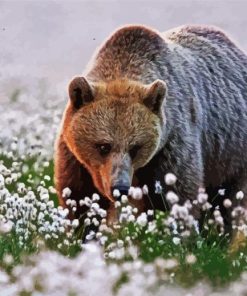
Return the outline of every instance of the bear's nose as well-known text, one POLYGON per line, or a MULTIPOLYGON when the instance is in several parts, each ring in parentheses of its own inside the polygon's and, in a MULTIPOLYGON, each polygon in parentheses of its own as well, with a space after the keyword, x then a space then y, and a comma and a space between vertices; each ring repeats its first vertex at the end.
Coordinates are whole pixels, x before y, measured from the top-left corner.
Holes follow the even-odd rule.
POLYGON ((111 187, 111 189, 112 195, 114 192, 114 190, 118 190, 120 192, 120 196, 119 196, 113 197, 118 200, 119 198, 120 200, 121 195, 128 195, 129 187, 130 186, 124 185, 118 185, 111 187))

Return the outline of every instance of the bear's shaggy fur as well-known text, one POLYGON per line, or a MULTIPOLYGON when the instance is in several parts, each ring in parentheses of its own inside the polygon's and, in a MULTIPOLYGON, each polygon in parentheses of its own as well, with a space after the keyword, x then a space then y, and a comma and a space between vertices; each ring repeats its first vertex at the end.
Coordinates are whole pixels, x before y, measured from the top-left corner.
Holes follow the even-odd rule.
POLYGON ((192 200, 196 198, 199 187, 217 188, 228 185, 228 195, 233 201, 236 191, 241 190, 247 195, 247 58, 244 52, 219 29, 205 26, 183 26, 162 34, 150 28, 136 25, 120 28, 108 38, 97 52, 82 77, 75 78, 69 86, 70 100, 65 111, 61 130, 58 138, 55 155, 55 175, 56 187, 62 204, 62 188, 69 187, 72 191, 72 198, 77 200, 97 192, 113 201, 110 189, 114 179, 128 180, 127 184, 132 185, 134 177, 140 186, 147 184, 149 188, 149 194, 156 208, 161 208, 160 197, 156 194, 154 185, 156 180, 160 181, 163 188, 168 188, 164 183, 164 175, 170 171, 178 177, 176 189, 182 203, 187 198, 192 200), (101 157, 93 143, 112 145, 102 148, 111 150, 107 156, 101 157))

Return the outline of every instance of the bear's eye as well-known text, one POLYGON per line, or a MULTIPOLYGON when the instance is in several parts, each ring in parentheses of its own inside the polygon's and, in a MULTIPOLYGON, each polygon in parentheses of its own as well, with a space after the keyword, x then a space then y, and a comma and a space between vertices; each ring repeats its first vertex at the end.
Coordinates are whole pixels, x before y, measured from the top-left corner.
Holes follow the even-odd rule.
POLYGON ((129 154, 132 160, 133 159, 136 157, 136 156, 138 152, 141 148, 141 145, 136 145, 134 146, 129 150, 129 154))
POLYGON ((112 146, 111 148, 111 144, 105 143, 106 144, 99 143, 101 144, 96 144, 95 146, 98 151, 99 152, 101 156, 105 156, 110 153, 112 146))

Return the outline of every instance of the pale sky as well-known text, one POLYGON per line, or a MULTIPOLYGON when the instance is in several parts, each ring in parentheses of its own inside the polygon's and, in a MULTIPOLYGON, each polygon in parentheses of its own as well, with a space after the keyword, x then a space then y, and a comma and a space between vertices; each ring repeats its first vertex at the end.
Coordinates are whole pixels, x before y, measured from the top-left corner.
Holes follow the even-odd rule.
POLYGON ((183 24, 193 23, 215 25, 220 27, 229 33, 243 48, 247 50, 247 19, 246 15, 247 7, 247 1, 231 0, 183 0, 143 1, 139 0, 127 1, 82 1, 41 1, 37 0, 21 1, 0 1, 0 92, 6 86, 6 82, 11 81, 26 83, 43 79, 57 87, 63 87, 71 77, 81 73, 95 49, 111 32, 121 25, 133 23, 145 24, 159 30, 164 31, 183 24))

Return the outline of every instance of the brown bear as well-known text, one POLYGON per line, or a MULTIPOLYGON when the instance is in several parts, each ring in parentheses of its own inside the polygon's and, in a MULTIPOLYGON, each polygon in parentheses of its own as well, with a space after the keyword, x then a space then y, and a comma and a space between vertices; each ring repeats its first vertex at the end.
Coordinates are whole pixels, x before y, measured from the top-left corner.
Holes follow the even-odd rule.
MULTIPOLYGON (((197 197, 199 187, 217 188, 221 186, 228 186, 228 194, 233 200, 236 191, 241 190, 247 195, 247 58, 244 52, 218 28, 203 26, 183 26, 162 34, 152 29, 139 25, 131 25, 119 29, 106 40, 97 52, 83 75, 73 79, 69 86, 69 100, 64 115, 55 150, 55 183, 60 200, 63 205, 62 189, 68 187, 72 190, 71 198, 77 200, 97 192, 104 197, 105 206, 114 201, 113 190, 118 189, 123 194, 127 194, 129 188, 135 181, 139 186, 148 185, 150 197, 155 208, 162 209, 163 205, 159 196, 155 192, 155 181, 160 181, 165 191, 164 176, 169 171, 177 176, 176 190, 182 203, 187 199, 193 200, 197 197)), ((149 201, 145 199, 146 208, 150 206, 149 201)))

